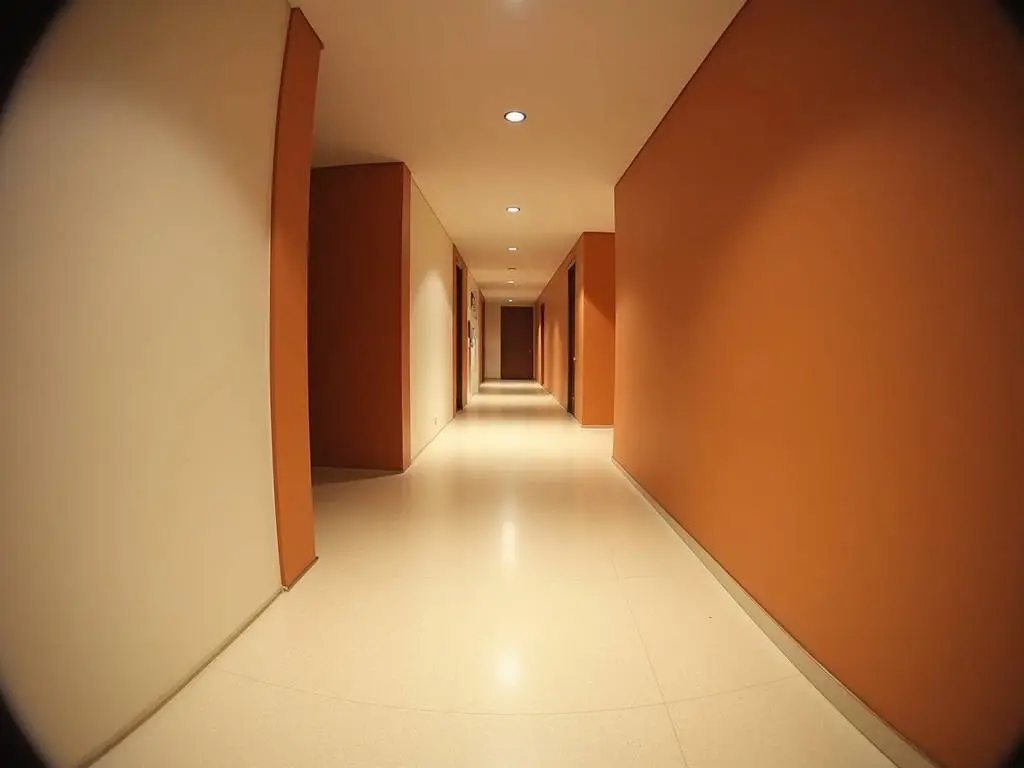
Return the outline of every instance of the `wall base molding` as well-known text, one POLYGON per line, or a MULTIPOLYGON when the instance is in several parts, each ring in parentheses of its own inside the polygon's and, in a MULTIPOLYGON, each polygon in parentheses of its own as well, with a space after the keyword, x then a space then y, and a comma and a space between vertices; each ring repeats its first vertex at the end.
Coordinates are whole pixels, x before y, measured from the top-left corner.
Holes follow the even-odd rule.
POLYGON ((899 768, 939 768, 935 764, 828 671, 759 604, 646 490, 614 457, 612 462, 629 482, 695 554, 701 562, 762 631, 794 665, 842 715, 899 768))
POLYGON ((294 581, 289 584, 282 586, 282 590, 286 592, 289 591, 296 586, 301 579, 308 573, 319 560, 319 556, 314 556, 313 560, 301 571, 294 581))

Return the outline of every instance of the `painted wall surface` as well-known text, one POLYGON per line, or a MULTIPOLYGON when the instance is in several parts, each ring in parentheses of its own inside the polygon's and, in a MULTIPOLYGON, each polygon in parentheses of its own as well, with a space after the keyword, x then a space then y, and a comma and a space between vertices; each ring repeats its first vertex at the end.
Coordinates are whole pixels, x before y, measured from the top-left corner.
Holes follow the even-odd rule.
POLYGON ((469 400, 478 393, 483 371, 481 351, 481 297, 478 284, 467 270, 467 285, 470 298, 467 303, 471 342, 469 353, 469 400))
POLYGON ((8 108, 0 138, 0 524, 0 675, 17 713, 54 765, 83 763, 164 697, 279 590, 272 470, 268 344, 271 184, 277 102, 289 8, 278 0, 240 0, 184 6, 168 1, 84 0, 70 4, 43 42, 8 108))
MULTIPOLYGON (((567 271, 570 264, 577 261, 577 298, 582 285, 579 275, 582 269, 581 244, 579 240, 556 270, 538 300, 538 323, 540 315, 540 305, 544 306, 544 336, 540 352, 544 359, 541 368, 542 379, 541 383, 565 409, 568 403, 568 366, 567 362, 568 348, 568 292, 567 271)), ((580 403, 579 376, 576 382, 576 403, 580 403)), ((579 354, 579 328, 577 324, 577 358, 579 354)))
POLYGON ((615 456, 785 628, 845 685, 941 764, 956 768, 993 766, 1020 732, 1024 683, 1024 571, 1020 564, 1024 527, 1020 437, 1024 432, 1024 65, 1020 39, 991 4, 952 0, 938 13, 930 2, 840 4, 750 0, 616 187, 617 255, 615 456))
POLYGON ((291 585, 316 558, 312 500, 309 432, 307 318, 309 189, 315 98, 321 42, 300 10, 291 9, 278 104, 271 220, 270 313, 270 373, 272 436, 278 546, 282 585, 291 585))
POLYGON ((501 375, 500 370, 501 338, 500 334, 501 330, 500 315, 502 303, 496 299, 485 303, 485 321, 484 376, 485 380, 499 380, 501 375))
POLYGON ((587 232, 582 235, 554 274, 538 300, 538 306, 543 303, 545 317, 541 350, 544 360, 542 368, 542 383, 565 408, 568 404, 568 269, 571 263, 576 263, 576 301, 577 305, 575 402, 577 417, 584 426, 608 426, 612 424, 614 393, 614 363, 615 287, 614 283, 615 237, 613 233, 587 232))
POLYGON ((312 173, 310 202, 309 327, 310 433, 313 466, 402 470, 410 464, 410 416, 411 412, 409 351, 410 305, 410 234, 411 178, 403 163, 315 168, 312 173))
POLYGON ((410 309, 410 350, 411 448, 413 458, 436 436, 453 417, 454 380, 452 375, 453 335, 452 319, 454 299, 452 269, 452 244, 447 234, 418 187, 413 182, 410 211, 411 230, 410 251, 411 300, 410 309))
POLYGON ((579 336, 578 371, 580 399, 579 420, 584 426, 611 426, 613 418, 614 388, 614 337, 615 313, 614 233, 587 232, 582 235, 582 284, 579 294, 579 336))

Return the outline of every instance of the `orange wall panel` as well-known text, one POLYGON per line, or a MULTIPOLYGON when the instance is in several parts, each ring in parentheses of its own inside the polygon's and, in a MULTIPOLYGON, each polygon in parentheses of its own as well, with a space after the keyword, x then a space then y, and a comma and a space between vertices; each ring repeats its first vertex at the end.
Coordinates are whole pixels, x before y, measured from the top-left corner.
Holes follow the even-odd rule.
POLYGON ((313 465, 318 466, 402 470, 410 463, 409 372, 409 219, 410 173, 402 163, 314 168, 311 182, 309 340, 310 408, 309 414, 313 465))
POLYGON ((614 381, 614 336, 615 314, 614 253, 614 233, 587 232, 582 236, 584 269, 580 299, 580 345, 584 355, 581 371, 581 395, 580 422, 586 426, 611 426, 613 419, 614 381))
POLYGON ((271 225, 270 354, 273 457, 278 544, 282 584, 292 584, 315 559, 314 525, 311 493, 307 355, 307 267, 310 169, 315 98, 321 42, 299 9, 291 9, 279 96, 274 162, 271 225))
POLYGON ((748 591, 836 677, 931 757, 950 768, 994 766, 1018 735, 1024 712, 1024 567, 1024 486, 1020 481, 1024 396, 1024 65, 1020 40, 992 3, 867 0, 856 4, 750 0, 616 186, 616 305, 615 456, 748 591))
MULTIPOLYGON (((541 352, 544 357, 542 386, 549 391, 564 408, 568 405, 567 335, 568 309, 567 293, 568 289, 567 272, 569 265, 576 261, 581 245, 579 240, 549 281, 538 301, 538 305, 544 304, 545 320, 544 337, 541 352)), ((577 265, 577 296, 581 285, 579 274, 581 267, 577 265)), ((580 403, 579 388, 579 378, 577 377, 576 403, 580 403)), ((577 342, 577 354, 580 349, 577 342)), ((579 328, 577 324, 577 340, 579 328)))
POLYGON ((584 426, 610 426, 612 422, 614 383, 614 327, 615 305, 614 266, 614 233, 584 232, 555 273, 537 301, 545 307, 544 335, 540 352, 544 356, 540 382, 566 408, 568 399, 568 267, 576 263, 576 301, 577 305, 575 402, 577 417, 584 426))

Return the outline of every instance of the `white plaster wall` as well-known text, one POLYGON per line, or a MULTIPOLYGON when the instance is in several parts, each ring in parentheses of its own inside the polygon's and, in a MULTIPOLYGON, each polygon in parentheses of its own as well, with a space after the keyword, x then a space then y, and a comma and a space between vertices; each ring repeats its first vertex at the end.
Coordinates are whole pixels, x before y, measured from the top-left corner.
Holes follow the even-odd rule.
POLYGON ((271 454, 268 351, 270 193, 278 91, 289 9, 282 0, 221 0, 206 4, 164 0, 80 0, 69 4, 41 45, 8 107, 0 137, 0 579, 0 676, 14 709, 54 765, 77 765, 120 733, 184 679, 279 588, 271 454))

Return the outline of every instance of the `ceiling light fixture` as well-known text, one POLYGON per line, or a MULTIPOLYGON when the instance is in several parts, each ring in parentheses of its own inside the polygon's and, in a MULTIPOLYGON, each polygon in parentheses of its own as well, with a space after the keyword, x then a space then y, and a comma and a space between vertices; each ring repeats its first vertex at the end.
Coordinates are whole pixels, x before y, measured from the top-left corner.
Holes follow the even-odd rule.
POLYGON ((520 207, 516 206, 508 206, 506 209, 507 212, 511 214, 516 214, 520 212, 520 207))
POLYGON ((524 112, 515 110, 504 113, 504 119, 509 122, 515 124, 524 122, 526 118, 526 114, 524 112))
POLYGON ((511 252, 517 252, 517 247, 508 247, 508 251, 511 252))
POLYGON ((517 271, 515 270, 518 269, 514 266, 510 266, 506 269, 511 272, 517 271))
POLYGON ((515 284, 515 281, 513 280, 509 280, 505 282, 508 284, 513 285, 515 284))
POLYGON ((508 303, 512 303, 513 300, 512 299, 508 299, 507 301, 508 303))

